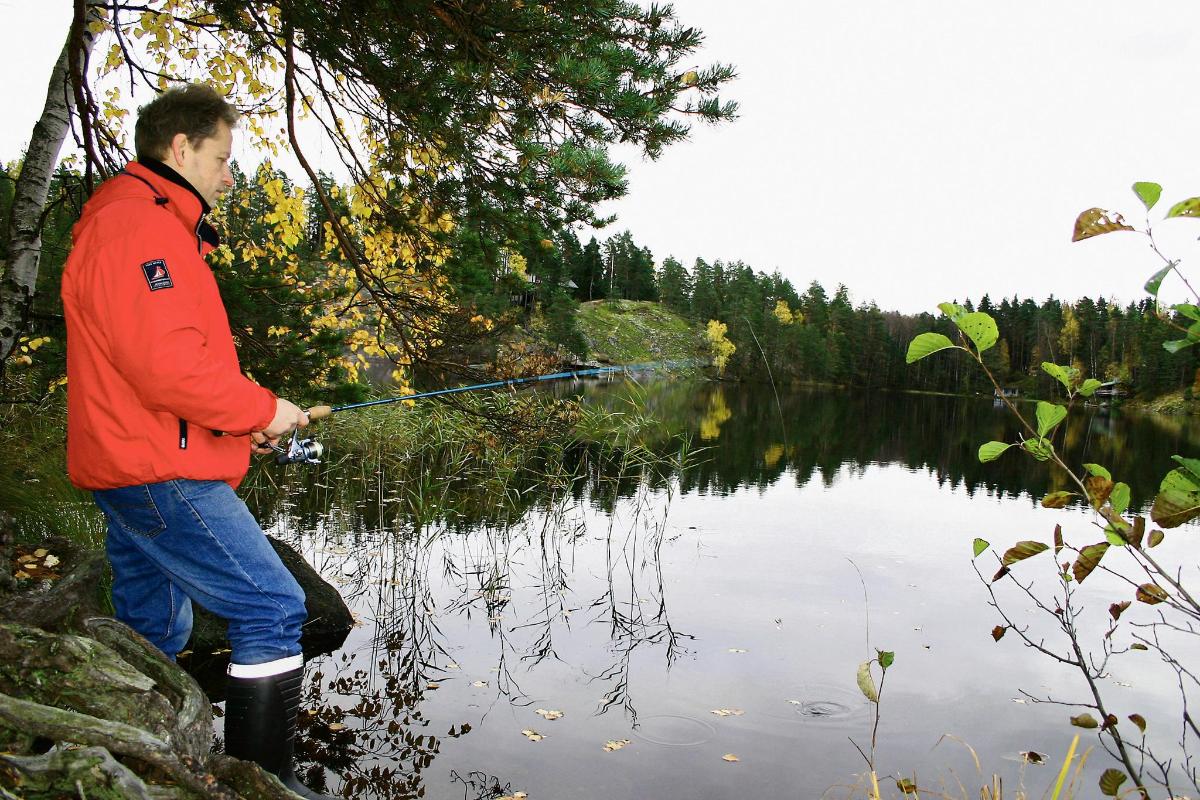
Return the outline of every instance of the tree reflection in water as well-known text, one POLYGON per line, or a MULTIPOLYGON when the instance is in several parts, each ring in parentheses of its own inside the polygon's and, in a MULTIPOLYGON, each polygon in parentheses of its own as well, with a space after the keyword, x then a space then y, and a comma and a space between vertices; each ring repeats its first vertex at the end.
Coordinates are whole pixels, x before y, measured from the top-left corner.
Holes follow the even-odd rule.
MULTIPOLYGON (((533 472, 501 484, 459 475, 446 464, 414 464, 402 471, 341 464, 293 477, 285 492, 260 492, 257 511, 337 586, 363 622, 341 651, 314 664, 306 697, 301 759, 342 777, 341 793, 361 797, 416 798, 435 784, 445 797, 445 778, 427 780, 428 770, 446 742, 480 728, 488 716, 531 711, 541 693, 577 672, 587 687, 599 687, 596 718, 617 710, 636 727, 639 702, 634 671, 652 661, 668 670, 689 651, 693 637, 671 624, 667 587, 680 577, 664 574, 664 546, 675 538, 666 522, 672 498, 680 494, 725 495, 740 489, 833 482, 883 463, 930 474, 940 485, 1035 501, 1055 487, 1052 475, 1017 458, 981 466, 975 453, 981 441, 1012 439, 1011 420, 987 400, 805 391, 782 392, 778 406, 769 389, 675 382, 634 391, 663 423, 641 447, 578 447, 563 455, 564 470, 572 478, 533 472), (697 456, 691 437, 707 448, 697 456)), ((1136 437, 1140 453, 1193 452, 1195 439, 1188 422, 1126 419, 1084 409, 1067 420, 1066 449, 1071 460, 1105 463, 1131 483, 1134 508, 1151 500, 1166 464, 1134 460, 1126 441, 1136 437)), ((467 797, 488 798, 511 791, 507 780, 458 760, 449 780, 467 797)), ((630 400, 618 384, 602 387, 589 401, 624 409, 630 400)), ((510 723, 489 722, 489 736, 510 723)))

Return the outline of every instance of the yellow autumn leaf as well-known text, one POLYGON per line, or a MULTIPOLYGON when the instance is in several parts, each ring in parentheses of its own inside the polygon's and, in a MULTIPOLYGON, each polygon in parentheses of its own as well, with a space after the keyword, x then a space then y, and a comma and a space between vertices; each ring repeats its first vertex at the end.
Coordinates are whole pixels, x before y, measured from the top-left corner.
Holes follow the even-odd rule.
POLYGON ((545 738, 543 735, 532 729, 525 729, 521 732, 530 742, 536 742, 545 738))
POLYGON ((630 743, 630 739, 621 739, 619 740, 609 740, 604 744, 603 749, 606 752, 612 752, 621 749, 630 743))
POLYGON ((741 761, 737 755, 729 753, 722 756, 722 760, 729 762, 736 762, 741 761))
POLYGON ((711 710, 711 713, 720 717, 736 716, 740 716, 744 714, 744 710, 739 709, 720 708, 722 709, 717 709, 711 710))
POLYGON ((538 708, 534 713, 549 721, 557 720, 563 716, 563 712, 558 710, 549 710, 538 708))

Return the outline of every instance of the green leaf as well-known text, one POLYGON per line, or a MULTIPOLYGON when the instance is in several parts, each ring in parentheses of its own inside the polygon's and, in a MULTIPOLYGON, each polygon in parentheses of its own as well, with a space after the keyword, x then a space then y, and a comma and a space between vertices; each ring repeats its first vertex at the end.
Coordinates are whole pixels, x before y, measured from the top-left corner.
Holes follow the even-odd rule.
POLYGON ((1104 532, 1107 542, 1112 545, 1120 547, 1128 545, 1125 538, 1118 528, 1110 524, 1105 527, 1104 532))
POLYGON ((1183 339, 1164 341, 1162 345, 1165 350, 1172 354, 1175 354, 1183 350, 1196 344, 1198 340, 1194 340, 1190 339, 1183 339))
POLYGON ((957 327, 972 340, 976 347, 977 352, 981 353, 991 348, 998 341, 999 335, 997 325, 991 316, 983 312, 974 312, 957 317, 952 320, 957 327))
POLYGON ((1086 712, 1070 718, 1071 724, 1078 727, 1088 729, 1095 729, 1100 725, 1093 716, 1086 712))
POLYGON ((866 698, 870 701, 876 703, 880 702, 870 670, 871 665, 875 660, 869 660, 861 663, 858 668, 856 678, 858 686, 866 698))
POLYGON ((1122 514, 1127 510, 1130 500, 1130 488, 1125 482, 1118 482, 1114 484, 1111 494, 1109 497, 1109 502, 1113 509, 1118 514, 1122 514))
POLYGON ((893 664, 895 656, 894 651, 883 651, 877 650, 878 661, 883 669, 885 670, 893 664))
POLYGON ((1044 437, 1067 417, 1067 409, 1063 406, 1042 401, 1038 401, 1036 408, 1037 428, 1039 437, 1044 437))
POLYGON ((980 446, 978 452, 978 460, 983 463, 993 461, 1000 457, 1003 453, 1012 446, 1012 444, 996 441, 990 441, 980 446))
POLYGON ((917 795, 917 785, 911 780, 907 778, 897 778, 896 783, 897 789, 907 796, 908 794, 917 795))
POLYGON ((1162 189, 1161 185, 1151 182, 1135 182, 1132 187, 1134 192, 1146 207, 1147 211, 1151 210, 1161 197, 1162 189))
POLYGON ((1036 541, 1026 540, 1019 542, 1005 552, 1002 557, 1002 565, 1008 566, 1036 555, 1048 549, 1049 545, 1036 541))
POLYGON ((1193 304, 1183 303, 1171 306, 1171 310, 1195 322, 1200 322, 1200 307, 1193 304))
POLYGON ((1073 242, 1116 231, 1134 231, 1134 228, 1126 224, 1121 214, 1104 210, 1099 208, 1091 208, 1081 213, 1076 220, 1072 237, 1073 242))
POLYGON ((1162 282, 1169 273, 1175 267, 1175 262, 1171 262, 1159 270, 1148 280, 1144 286, 1145 291, 1154 297, 1157 297, 1162 282))
POLYGON ((1083 465, 1090 475, 1100 477, 1111 480, 1111 473, 1104 467, 1100 465, 1092 463, 1085 463, 1083 465))
POLYGON ((1171 458, 1190 472, 1192 477, 1200 484, 1200 459, 1187 458, 1179 455, 1175 455, 1171 458))
POLYGON ((1109 768, 1104 771, 1099 779, 1099 786, 1101 791, 1104 796, 1113 797, 1117 797, 1121 786, 1127 778, 1124 772, 1113 768, 1109 768))
POLYGON ((1151 532, 1149 540, 1149 545, 1151 548, 1155 547, 1165 539, 1165 534, 1160 530, 1156 530, 1151 532))
POLYGON ((1044 361, 1041 365, 1042 370, 1059 381, 1069 393, 1071 392, 1075 381, 1078 376, 1078 370, 1072 367, 1066 367, 1044 361))
POLYGON ((1168 211, 1165 218, 1184 217, 1195 217, 1200 216, 1200 196, 1186 199, 1175 204, 1168 211))
POLYGON ((973 542, 973 557, 977 557, 987 550, 990 547, 990 543, 983 539, 976 537, 973 542))
POLYGON ((910 344, 906 356, 906 363, 911 364, 941 350, 954 348, 963 349, 955 344, 947 337, 941 333, 928 332, 918 335, 910 344))
POLYGON ((1094 378, 1085 379, 1077 392, 1085 397, 1091 397, 1097 389, 1103 385, 1102 382, 1094 378))
POLYGON ((1160 485, 1159 493, 1156 497, 1151 512, 1151 517, 1154 522, 1164 528, 1176 527, 1200 515, 1200 487, 1189 469, 1175 469, 1166 475, 1160 485))
POLYGON ((1131 650, 1143 651, 1147 651, 1149 650, 1148 646, 1143 643, 1138 642, 1130 645, 1131 650))
POLYGON ((1028 439, 1022 442, 1022 448, 1032 455, 1037 461, 1045 461, 1050 459, 1053 454, 1053 448, 1049 441, 1043 438, 1037 439, 1028 439))
POLYGON ((966 309, 962 306, 954 303, 945 302, 938 305, 939 310, 949 319, 954 320, 968 313, 966 309))
POLYGON ((1072 575, 1077 582, 1081 582, 1093 572, 1110 546, 1107 542, 1087 546, 1082 549, 1079 556, 1072 566, 1072 575))
POLYGON ((1057 509, 1066 507, 1075 493, 1067 491, 1055 491, 1047 494, 1041 501, 1042 507, 1050 509, 1057 509))

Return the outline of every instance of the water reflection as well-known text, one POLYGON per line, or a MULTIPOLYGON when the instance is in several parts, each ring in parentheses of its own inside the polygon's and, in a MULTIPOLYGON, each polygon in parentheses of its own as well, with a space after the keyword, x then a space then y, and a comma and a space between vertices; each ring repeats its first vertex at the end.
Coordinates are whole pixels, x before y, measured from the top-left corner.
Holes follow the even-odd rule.
MULTIPOLYGON (((986 532, 999 542, 1047 522, 1033 500, 1057 486, 1045 470, 1016 455, 982 466, 975 455, 981 441, 1013 438, 1017 427, 986 400, 795 391, 776 400, 769 388, 667 382, 653 385, 604 384, 588 390, 588 401, 623 409, 632 395, 664 422, 652 444, 661 464, 580 446, 570 457, 576 479, 547 487, 531 476, 517 486, 519 515, 489 509, 485 487, 461 487, 432 464, 419 484, 402 484, 378 466, 344 464, 290 476, 282 492, 263 489, 251 499, 342 593, 360 621, 341 650, 318 661, 307 691, 303 758, 315 766, 308 779, 361 798, 489 797, 527 790, 533 797, 776 796, 848 782, 864 767, 845 738, 869 735, 869 709, 854 685, 854 668, 876 645, 898 652, 880 736, 883 769, 961 768, 954 755, 929 753, 942 732, 967 737, 993 769, 1023 749, 1054 755, 1063 749, 1060 713, 1013 705, 1018 687, 1054 686, 1070 677, 1035 662, 997 659, 988 631, 995 623, 965 558, 971 536, 986 532), (861 566, 871 592, 869 635, 860 585, 847 559, 861 566), (742 758, 734 768, 720 758, 731 751, 742 758), (988 686, 979 686, 980 664, 987 664, 988 686), (737 709, 745 714, 713 716, 712 709, 737 709)), ((1083 412, 1065 423, 1068 459, 1103 463, 1133 488, 1134 505, 1149 503, 1171 453, 1194 451, 1187 421, 1141 420, 1083 412)))

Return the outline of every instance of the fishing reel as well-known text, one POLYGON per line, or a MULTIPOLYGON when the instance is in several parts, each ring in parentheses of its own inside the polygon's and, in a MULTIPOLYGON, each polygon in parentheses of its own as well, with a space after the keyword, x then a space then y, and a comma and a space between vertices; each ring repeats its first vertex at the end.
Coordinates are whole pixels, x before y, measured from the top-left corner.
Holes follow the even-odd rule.
POLYGON ((279 465, 284 465, 296 463, 309 464, 319 464, 324 451, 323 445, 311 438, 300 439, 297 431, 293 431, 291 440, 286 448, 278 445, 271 446, 276 453, 275 463, 279 465))

